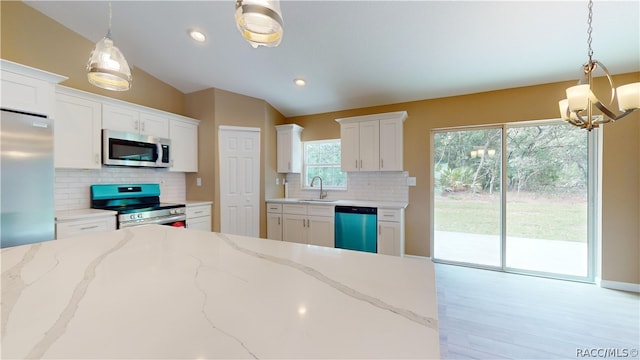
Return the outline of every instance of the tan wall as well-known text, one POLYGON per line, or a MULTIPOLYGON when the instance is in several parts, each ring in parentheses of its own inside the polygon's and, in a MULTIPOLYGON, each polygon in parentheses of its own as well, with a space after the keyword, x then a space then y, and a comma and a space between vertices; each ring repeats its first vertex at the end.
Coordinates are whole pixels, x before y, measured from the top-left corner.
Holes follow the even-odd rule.
POLYGON ((280 196, 274 184, 276 180, 266 183, 265 178, 275 179, 275 122, 280 121, 283 117, 263 100, 254 98, 217 89, 210 89, 185 95, 185 112, 190 116, 195 117, 201 120, 199 131, 199 169, 198 173, 187 174, 187 187, 186 191, 188 199, 214 201, 212 221, 212 229, 220 232, 220 204, 219 167, 218 130, 221 125, 251 127, 260 128, 260 188, 264 189, 260 196, 260 237, 266 237, 266 209, 263 205, 266 193, 272 196, 280 196), (202 180, 202 186, 196 186, 196 180, 199 176, 202 180))
POLYGON ((0 56, 4 59, 69 77, 62 85, 85 91, 102 95, 178 114, 183 114, 183 93, 165 83, 160 81, 132 64, 133 86, 128 92, 116 92, 101 89, 92 85, 87 81, 86 68, 86 63, 95 44, 32 8, 19 1, 0 1, 1 45, 0 56))
MULTIPOLYGON (((0 54, 2 58, 67 76, 66 86, 200 119, 200 134, 199 173, 187 175, 187 198, 215 201, 217 165, 217 126, 222 124, 260 127, 262 148, 261 184, 264 190, 261 199, 282 196, 282 186, 275 186, 275 131, 272 124, 296 123, 304 127, 303 140, 339 138, 339 127, 334 118, 393 111, 407 110, 410 116, 405 123, 405 170, 417 178, 417 186, 409 188, 410 205, 407 211, 407 253, 419 255, 430 255, 429 231, 430 227, 429 200, 430 180, 428 166, 431 130, 435 128, 557 118, 557 100, 564 97, 564 89, 574 81, 468 95, 285 119, 274 109, 262 100, 212 89, 186 95, 137 68, 133 69, 134 82, 132 90, 121 93, 102 90, 86 82, 85 65, 94 44, 21 2, 3 0, 0 4, 1 42, 0 54), (200 175, 204 186, 196 188, 194 179, 200 175)), ((602 278, 606 280, 635 283, 640 283, 640 266, 637 259, 640 249, 640 185, 638 170, 640 166, 640 116, 638 112, 614 124, 606 125, 604 133, 602 278)), ((640 80, 640 72, 614 77, 617 85, 640 80)), ((261 236, 265 235, 265 213, 261 209, 261 236)), ((218 219, 213 228, 220 229, 218 219)), ((218 208, 212 217, 217 220, 218 208)))
MULTIPOLYGON (((289 118, 284 122, 299 124, 305 128, 302 135, 304 140, 339 138, 339 125, 333 120, 338 118, 386 112, 406 110, 409 116, 404 125, 404 169, 417 179, 417 186, 409 188, 409 206, 406 211, 406 252, 413 255, 430 256, 430 230, 431 226, 429 153, 431 145, 431 131, 438 128, 505 123, 531 120, 552 119, 558 117, 557 101, 564 97, 564 90, 575 82, 571 81, 468 95, 429 100, 289 118)), ((640 283, 640 267, 637 260, 640 249, 640 232, 638 228, 640 213, 640 185, 638 170, 640 166, 640 130, 639 111, 618 122, 605 126, 603 150, 603 250, 602 278, 606 280, 635 283, 640 283)), ((640 72, 613 77, 618 85, 640 80, 640 72)))

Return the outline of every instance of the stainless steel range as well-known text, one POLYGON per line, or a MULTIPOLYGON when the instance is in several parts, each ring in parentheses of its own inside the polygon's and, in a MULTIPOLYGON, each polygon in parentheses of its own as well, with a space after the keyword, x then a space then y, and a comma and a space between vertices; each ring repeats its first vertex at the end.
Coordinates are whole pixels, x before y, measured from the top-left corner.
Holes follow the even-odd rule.
POLYGON ((159 184, 102 184, 91 186, 91 207, 96 209, 113 210, 118 211, 117 222, 118 229, 134 226, 148 224, 157 224, 174 226, 179 227, 185 227, 186 217, 186 209, 184 204, 180 204, 160 203, 160 188, 159 184))

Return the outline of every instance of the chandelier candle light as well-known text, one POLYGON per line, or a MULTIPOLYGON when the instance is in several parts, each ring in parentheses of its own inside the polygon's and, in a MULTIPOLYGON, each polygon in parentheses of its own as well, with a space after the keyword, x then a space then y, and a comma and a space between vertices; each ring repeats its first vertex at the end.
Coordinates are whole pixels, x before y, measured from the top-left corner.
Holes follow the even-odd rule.
POLYGON ((611 122, 621 118, 640 108, 640 82, 633 83, 621 86, 615 90, 611 76, 604 64, 598 61, 593 59, 593 52, 591 44, 592 40, 592 13, 593 1, 589 0, 588 7, 588 62, 583 65, 583 69, 584 75, 577 85, 566 89, 567 98, 560 101, 559 106, 562 119, 575 126, 589 130, 596 128, 601 124, 611 122), (616 114, 604 105, 595 95, 592 88, 593 76, 593 72, 599 67, 602 69, 608 80, 611 91, 611 98, 609 102, 609 107, 613 102, 617 95, 618 106, 623 113, 616 114), (596 107, 601 111, 603 115, 594 115, 592 105, 596 107))
POLYGON ((243 37, 255 48, 259 46, 274 47, 278 46, 282 40, 283 32, 283 22, 279 0, 236 0, 236 8, 235 17, 237 28, 243 37))
POLYGON ((126 91, 130 89, 132 81, 132 77, 129 65, 121 52, 113 43, 111 36, 112 13, 111 2, 109 2, 109 13, 108 32, 96 45, 90 56, 87 65, 88 77, 88 81, 95 86, 109 90, 116 91, 126 91))

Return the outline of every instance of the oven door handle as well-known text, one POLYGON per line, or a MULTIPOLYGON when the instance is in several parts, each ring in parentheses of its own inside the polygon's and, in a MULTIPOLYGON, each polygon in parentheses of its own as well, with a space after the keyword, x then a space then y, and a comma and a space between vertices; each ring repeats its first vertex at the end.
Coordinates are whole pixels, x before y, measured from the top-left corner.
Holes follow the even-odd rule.
POLYGON ((174 222, 179 221, 186 221, 186 215, 182 214, 168 217, 154 218, 150 219, 146 219, 139 221, 122 222, 119 224, 121 228, 129 227, 133 226, 151 224, 162 224, 174 222))

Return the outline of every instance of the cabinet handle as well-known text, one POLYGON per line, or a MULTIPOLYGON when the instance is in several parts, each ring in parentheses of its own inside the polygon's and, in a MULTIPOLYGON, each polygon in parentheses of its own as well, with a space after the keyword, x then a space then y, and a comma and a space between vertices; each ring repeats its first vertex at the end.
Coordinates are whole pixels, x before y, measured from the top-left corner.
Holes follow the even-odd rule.
POLYGON ((86 230, 93 229, 98 227, 98 225, 91 225, 93 226, 89 226, 80 228, 80 230, 84 230, 82 231, 86 230))
POLYGON ((307 227, 310 228, 310 221, 311 220, 307 219, 307 227))
POLYGON ((144 131, 145 131, 145 123, 143 120, 141 123, 141 130, 144 131))
POLYGON ((195 211, 194 214, 199 214, 203 212, 204 211, 195 211))
POLYGON ((357 170, 358 166, 358 160, 355 160, 355 167, 357 170))
POLYGON ((306 227, 305 219, 302 219, 303 225, 303 227, 306 227))
POLYGON ((381 169, 384 168, 383 160, 381 157, 380 162, 380 167, 381 169))
POLYGON ((135 131, 136 130, 140 129, 139 128, 139 124, 138 121, 134 120, 133 123, 135 131))
POLYGON ((363 166, 363 163, 361 159, 360 161, 360 166, 361 170, 363 166))
POLYGON ((278 225, 281 225, 281 221, 279 216, 278 219, 278 225))

